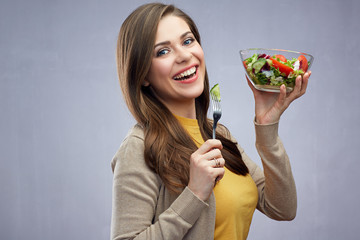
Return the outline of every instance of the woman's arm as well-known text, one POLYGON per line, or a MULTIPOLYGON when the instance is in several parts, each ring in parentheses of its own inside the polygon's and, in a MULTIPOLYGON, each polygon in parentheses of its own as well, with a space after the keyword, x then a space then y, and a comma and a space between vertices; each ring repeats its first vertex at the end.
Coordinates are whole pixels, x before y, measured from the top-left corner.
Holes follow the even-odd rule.
POLYGON ((255 102, 255 120, 256 142, 256 147, 261 158, 264 170, 263 171, 254 163, 247 156, 241 148, 240 150, 244 160, 247 165, 252 176, 258 188, 259 196, 259 200, 257 208, 268 216, 278 220, 292 220, 296 214, 297 202, 296 189, 288 157, 281 141, 278 135, 278 122, 282 114, 294 100, 305 94, 311 73, 310 71, 301 76, 297 77, 294 89, 291 93, 286 93, 286 89, 283 84, 280 88, 280 94, 265 92, 255 89, 247 79, 254 96, 255 102))
POLYGON ((159 196, 162 183, 158 176, 146 165, 143 154, 143 140, 141 137, 130 135, 124 142, 114 157, 112 164, 112 168, 114 173, 113 186, 113 202, 111 232, 111 239, 154 239, 158 240, 165 239, 182 239, 198 218, 204 208, 209 206, 199 199, 187 188, 179 195, 171 205, 160 214, 157 221, 154 220, 159 203, 163 196, 159 196))
POLYGON ((243 160, 247 166, 252 177, 258 189, 259 200, 258 200, 257 209, 269 217, 276 220, 290 220, 295 219, 297 207, 297 201, 296 188, 292 173, 288 156, 278 135, 278 123, 267 125, 259 125, 255 123, 256 135, 256 147, 261 158, 263 170, 249 158, 241 147, 239 147, 243 160))

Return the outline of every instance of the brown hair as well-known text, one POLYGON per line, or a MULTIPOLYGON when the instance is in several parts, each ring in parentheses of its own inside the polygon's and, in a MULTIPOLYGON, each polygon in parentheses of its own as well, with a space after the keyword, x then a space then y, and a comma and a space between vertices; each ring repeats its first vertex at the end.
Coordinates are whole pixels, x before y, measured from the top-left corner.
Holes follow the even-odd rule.
MULTIPOLYGON (((141 6, 131 13, 124 22, 120 30, 117 46, 117 63, 119 79, 124 98, 130 111, 139 124, 144 128, 144 143, 145 149, 144 154, 147 165, 157 173, 170 191, 177 193, 189 183, 189 163, 190 155, 198 149, 194 142, 167 107, 153 94, 149 87, 143 86, 144 81, 150 69, 158 24, 165 15, 173 15, 181 18, 187 23, 195 38, 200 43, 200 37, 198 29, 192 19, 182 11, 172 5, 166 5, 159 3, 149 3, 141 6)), ((226 129, 226 133, 217 133, 217 137, 222 143, 224 147, 222 151, 223 156, 226 160, 226 167, 237 174, 246 175, 248 170, 242 159, 236 144, 229 139, 229 134, 226 129)), ((202 135, 205 141, 211 137, 212 123, 207 117, 207 113, 209 105, 209 82, 207 72, 205 72, 204 91, 195 101, 196 107, 196 114, 202 135)))

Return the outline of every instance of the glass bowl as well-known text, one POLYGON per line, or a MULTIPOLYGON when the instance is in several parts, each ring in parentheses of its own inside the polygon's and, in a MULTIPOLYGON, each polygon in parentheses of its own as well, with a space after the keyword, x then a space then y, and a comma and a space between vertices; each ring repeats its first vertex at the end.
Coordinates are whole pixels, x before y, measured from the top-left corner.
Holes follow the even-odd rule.
POLYGON ((255 88, 262 91, 273 92, 279 92, 282 84, 286 86, 287 92, 291 92, 295 84, 295 80, 297 76, 302 75, 309 70, 315 58, 310 54, 294 51, 278 49, 252 48, 250 49, 240 50, 240 56, 243 64, 242 64, 248 77, 255 88))

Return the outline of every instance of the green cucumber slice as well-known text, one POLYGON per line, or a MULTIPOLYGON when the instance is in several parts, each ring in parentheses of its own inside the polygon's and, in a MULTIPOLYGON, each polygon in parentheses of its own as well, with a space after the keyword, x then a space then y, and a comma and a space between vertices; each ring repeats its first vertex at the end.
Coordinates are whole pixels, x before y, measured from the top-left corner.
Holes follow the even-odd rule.
POLYGON ((261 69, 266 63, 267 62, 266 59, 262 58, 260 58, 255 62, 254 62, 252 66, 255 71, 255 75, 257 72, 258 74, 261 69))
POLYGON ((220 91, 219 84, 216 84, 211 88, 210 93, 214 95, 217 99, 219 101, 221 100, 220 95, 220 91))

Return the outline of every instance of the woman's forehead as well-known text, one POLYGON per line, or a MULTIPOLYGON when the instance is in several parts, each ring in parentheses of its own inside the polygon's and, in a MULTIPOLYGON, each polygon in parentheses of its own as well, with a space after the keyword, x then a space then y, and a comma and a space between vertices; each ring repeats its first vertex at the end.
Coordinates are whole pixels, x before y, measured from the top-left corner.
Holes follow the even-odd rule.
POLYGON ((190 31, 190 28, 183 18, 181 18, 173 15, 170 15, 163 17, 160 21, 158 25, 156 36, 156 42, 171 41, 171 38, 177 38, 179 37, 186 32, 190 31))

